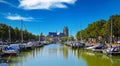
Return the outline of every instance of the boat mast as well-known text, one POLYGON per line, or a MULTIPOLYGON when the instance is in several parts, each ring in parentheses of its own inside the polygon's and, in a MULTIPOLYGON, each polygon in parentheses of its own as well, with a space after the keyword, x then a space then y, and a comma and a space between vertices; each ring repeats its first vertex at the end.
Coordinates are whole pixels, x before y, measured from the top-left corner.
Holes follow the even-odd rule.
POLYGON ((113 21, 111 19, 111 29, 110 33, 111 31, 110 42, 110 47, 112 47, 112 30, 113 32, 112 27, 113 27, 112 24, 113 21))
POLYGON ((82 23, 80 21, 80 29, 81 27, 80 35, 81 43, 82 41, 82 31, 81 33, 82 29, 82 23))
POLYGON ((11 44, 11 36, 10 25, 9 27, 9 40, 11 44))
POLYGON ((80 39, 81 37, 81 43, 82 41, 82 33, 80 31, 80 37, 81 35, 80 39))
POLYGON ((38 39, 40 43, 40 33, 39 35, 39 39, 38 39))
POLYGON ((23 20, 21 18, 21 41, 23 44, 23 33, 22 28, 23 30, 23 20))
POLYGON ((67 41, 72 41, 69 37, 72 37, 72 29, 68 32, 70 32, 70 35, 68 37, 67 41))

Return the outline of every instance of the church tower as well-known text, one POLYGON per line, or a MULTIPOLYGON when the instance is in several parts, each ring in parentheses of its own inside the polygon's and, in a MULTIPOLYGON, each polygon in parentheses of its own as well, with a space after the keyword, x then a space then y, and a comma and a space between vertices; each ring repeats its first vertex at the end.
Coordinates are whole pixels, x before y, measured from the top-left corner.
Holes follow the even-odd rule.
POLYGON ((63 30, 64 36, 69 36, 69 31, 67 26, 65 26, 63 30))

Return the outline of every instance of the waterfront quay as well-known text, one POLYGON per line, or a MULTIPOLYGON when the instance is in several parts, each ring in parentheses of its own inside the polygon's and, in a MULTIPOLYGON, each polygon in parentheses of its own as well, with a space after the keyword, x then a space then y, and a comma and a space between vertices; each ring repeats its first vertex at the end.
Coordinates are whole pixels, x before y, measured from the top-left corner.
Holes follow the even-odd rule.
POLYGON ((63 44, 59 44, 61 43, 56 44, 56 43, 53 44, 49 43, 51 44, 46 44, 42 46, 42 44, 40 47, 36 47, 33 49, 27 49, 23 51, 20 52, 19 55, 11 55, 1 56, 1 61, 0 66, 34 66, 32 65, 36 66, 43 65, 41 66, 46 66, 50 65, 55 66, 69 66, 67 65, 72 66, 98 66, 99 63, 99 66, 118 66, 120 65, 119 61, 120 63, 120 56, 114 56, 108 55, 101 53, 97 52, 87 51, 85 49, 76 47, 75 48, 71 47, 67 46, 69 45, 63 44))

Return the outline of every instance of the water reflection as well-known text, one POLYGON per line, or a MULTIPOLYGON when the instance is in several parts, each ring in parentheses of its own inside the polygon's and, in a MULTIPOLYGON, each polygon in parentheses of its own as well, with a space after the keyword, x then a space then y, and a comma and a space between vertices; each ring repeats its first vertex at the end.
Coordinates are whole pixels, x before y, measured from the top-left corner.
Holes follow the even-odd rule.
POLYGON ((9 63, 9 66, 34 66, 32 65, 36 66, 40 66, 38 65, 45 66, 69 66, 67 65, 72 66, 118 66, 120 65, 119 61, 120 63, 120 57, 109 57, 100 53, 96 53, 85 51, 82 49, 73 49, 69 47, 62 45, 50 44, 52 45, 48 45, 44 47, 35 49, 36 50, 31 50, 24 52, 21 53, 20 56, 12 57, 12 58, 9 63))
POLYGON ((64 46, 63 49, 63 55, 65 59, 68 59, 68 50, 67 46, 64 46))
POLYGON ((76 49, 77 50, 74 49, 75 52, 74 53, 79 59, 82 58, 86 61, 87 65, 88 66, 119 66, 120 65, 119 61, 120 63, 120 58, 118 55, 117 57, 113 56, 107 56, 101 53, 95 53, 88 51, 86 51, 79 49, 80 50, 76 49))

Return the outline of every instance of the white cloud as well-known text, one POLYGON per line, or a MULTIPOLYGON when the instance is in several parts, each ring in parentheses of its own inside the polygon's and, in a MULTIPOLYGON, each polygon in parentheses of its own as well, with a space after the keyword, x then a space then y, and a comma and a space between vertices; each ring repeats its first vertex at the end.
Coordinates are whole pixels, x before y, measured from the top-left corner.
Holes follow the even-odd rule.
POLYGON ((19 0, 20 3, 19 7, 22 8, 29 10, 36 9, 45 9, 58 8, 67 8, 67 5, 65 4, 73 4, 78 0, 19 0))
POLYGON ((35 18, 29 17, 23 17, 19 15, 15 14, 17 15, 10 15, 6 16, 7 19, 12 20, 22 20, 27 21, 31 21, 35 18))
POLYGON ((12 6, 10 7, 18 8, 16 6, 4 0, 0 0, 0 3, 2 3, 12 6))

